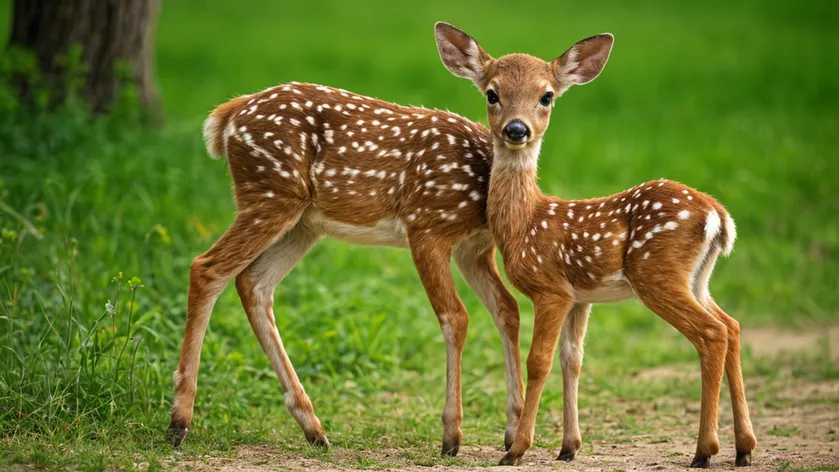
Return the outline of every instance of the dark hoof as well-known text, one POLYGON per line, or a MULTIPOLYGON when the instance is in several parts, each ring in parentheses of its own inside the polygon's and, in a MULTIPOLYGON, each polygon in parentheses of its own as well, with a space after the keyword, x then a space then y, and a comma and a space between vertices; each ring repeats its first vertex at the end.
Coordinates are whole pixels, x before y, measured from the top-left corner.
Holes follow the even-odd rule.
POLYGON ((505 434, 505 441, 504 439, 505 447, 505 452, 510 450, 513 444, 514 440, 514 434, 510 434, 510 435, 505 434))
POLYGON ((708 468, 710 465, 710 455, 706 456, 700 455, 697 454, 692 461, 690 467, 693 468, 708 468))
POLYGON ((186 438, 188 434, 188 428, 184 422, 180 421, 172 420, 169 426, 167 434, 167 438, 170 443, 175 447, 180 447, 186 438))
POLYGON ((326 436, 322 433, 317 434, 306 434, 306 438, 309 443, 313 446, 318 448, 327 449, 330 447, 330 443, 326 436))
POLYGON ((442 448, 442 457, 456 457, 459 451, 459 443, 451 443, 444 441, 442 448))
POLYGON ((564 447, 560 452, 556 460, 568 462, 572 461, 575 457, 577 451, 572 449, 567 451, 564 447))
POLYGON ((462 432, 458 429, 452 434, 444 434, 443 436, 441 453, 443 457, 453 457, 457 456, 461 442, 462 438, 462 432))
POLYGON ((736 451, 736 455, 735 466, 740 467, 751 466, 751 452, 736 451))
POLYGON ((502 458, 498 465, 505 466, 517 466, 521 464, 522 459, 522 455, 515 455, 507 452, 502 458))

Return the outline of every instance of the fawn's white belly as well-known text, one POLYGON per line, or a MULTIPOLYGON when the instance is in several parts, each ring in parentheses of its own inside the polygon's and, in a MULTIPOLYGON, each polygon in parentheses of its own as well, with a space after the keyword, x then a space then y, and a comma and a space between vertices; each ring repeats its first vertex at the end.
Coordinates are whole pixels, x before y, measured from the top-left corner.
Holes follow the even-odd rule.
POLYGON ((404 223, 400 220, 395 218, 383 218, 368 226, 364 225, 356 225, 328 218, 317 210, 306 213, 304 217, 308 225, 317 232, 333 238, 354 244, 363 245, 404 247, 408 246, 404 223))
POLYGON ((576 298, 578 302, 594 304, 599 303, 612 303, 622 301, 633 298, 635 294, 628 282, 621 272, 603 278, 600 286, 594 289, 588 290, 575 290, 576 298))

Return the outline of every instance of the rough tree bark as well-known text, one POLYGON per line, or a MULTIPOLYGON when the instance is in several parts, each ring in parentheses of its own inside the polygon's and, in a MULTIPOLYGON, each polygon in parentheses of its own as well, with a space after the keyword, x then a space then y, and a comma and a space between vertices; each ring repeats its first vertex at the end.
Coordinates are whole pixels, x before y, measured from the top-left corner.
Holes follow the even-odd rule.
POLYGON ((154 80, 153 67, 154 36, 160 0, 14 0, 12 24, 9 45, 25 48, 36 55, 47 83, 60 91, 66 77, 64 59, 71 45, 77 44, 82 47, 82 61, 86 69, 82 94, 94 112, 106 112, 119 94, 120 78, 116 66, 122 61, 131 69, 131 79, 139 88, 141 104, 159 119, 159 100, 154 80))

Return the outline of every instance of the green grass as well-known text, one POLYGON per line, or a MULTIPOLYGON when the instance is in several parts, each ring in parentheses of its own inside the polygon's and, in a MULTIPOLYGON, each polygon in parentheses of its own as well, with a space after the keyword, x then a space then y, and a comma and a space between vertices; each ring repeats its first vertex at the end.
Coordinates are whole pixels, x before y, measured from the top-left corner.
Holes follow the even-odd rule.
POLYGON ((812 467, 800 468, 794 467, 796 468, 790 467, 788 462, 784 462, 777 468, 778 472, 826 472, 839 470, 839 465, 825 465, 812 467))
MULTIPOLYGON (((555 4, 510 9, 506 3, 429 1, 421 9, 398 2, 354 3, 235 2, 186 0, 164 3, 157 39, 157 71, 168 122, 158 133, 127 126, 118 119, 93 121, 74 115, 38 120, 39 140, 21 134, 0 143, 0 391, 0 462, 106 468, 228 454, 238 444, 268 444, 302 455, 335 461, 330 454, 310 449, 284 407, 280 388, 231 287, 217 303, 204 346, 193 433, 176 456, 164 440, 172 380, 183 330, 189 261, 210 246, 232 220, 234 209, 225 164, 206 158, 199 127, 209 109, 231 97, 290 80, 323 83, 398 102, 444 108, 484 122, 484 100, 468 82, 451 76, 438 61, 431 25, 446 19, 473 34, 491 55, 523 51, 551 60, 578 39, 606 30, 616 34, 616 46, 604 73, 592 84, 569 91, 556 106, 539 165, 543 190, 572 199, 607 194, 650 179, 668 176, 715 195, 735 216, 740 236, 733 257, 720 261, 711 286, 716 298, 744 326, 814 327, 835 323, 839 314, 839 159, 836 149, 839 104, 837 8, 828 2, 711 1, 694 6, 662 1, 555 4), (133 304, 128 282, 134 276, 143 281, 133 304), (112 280, 124 273, 121 290, 112 280)), ((406 251, 324 242, 315 247, 276 291, 275 312, 283 340, 333 444, 351 450, 398 448, 402 461, 426 465, 459 463, 438 458, 445 379, 443 338, 406 251)), ((618 431, 602 432, 594 418, 622 414, 614 399, 645 403, 665 396, 698 401, 700 381, 635 382, 632 375, 658 365, 696 365, 694 349, 679 334, 636 302, 596 307, 590 324, 580 399, 584 440, 619 438, 655 429, 639 414, 620 418, 618 431)), ((464 362, 465 444, 499 445, 503 431, 505 394, 500 343, 488 313, 458 276, 458 286, 471 317, 464 362)), ((826 379, 839 377, 837 366, 826 357, 768 362, 744 353, 744 373, 783 387, 790 369, 796 378, 826 379)), ((558 447, 561 421, 561 384, 557 371, 546 386, 538 421, 537 446, 558 447)), ((523 352, 532 330, 532 307, 522 302, 523 352)), ((11 2, 0 0, 0 38, 5 36, 11 2)), ((777 390, 749 391, 756 401, 774 401, 777 390)), ((387 464, 359 456, 355 467, 376 468, 387 464)))
POLYGON ((769 430, 767 434, 775 436, 786 437, 794 436, 800 434, 800 431, 796 428, 780 428, 776 426, 769 430))

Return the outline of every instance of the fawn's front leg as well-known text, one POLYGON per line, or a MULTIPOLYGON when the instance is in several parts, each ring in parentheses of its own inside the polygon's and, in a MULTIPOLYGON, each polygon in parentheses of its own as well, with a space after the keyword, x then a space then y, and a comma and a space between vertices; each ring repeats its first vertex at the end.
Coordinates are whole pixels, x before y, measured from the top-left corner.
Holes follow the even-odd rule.
POLYGON ((561 328, 568 312, 573 303, 570 296, 555 296, 553 297, 541 297, 534 301, 535 314, 532 346, 527 361, 528 380, 527 381, 525 402, 515 439, 511 448, 500 461, 500 465, 519 465, 525 451, 532 445, 535 429, 535 421, 544 384, 552 368, 553 360, 561 328))
POLYGON ((578 303, 572 307, 563 325, 560 344, 560 361, 563 377, 563 438, 561 450, 557 458, 558 460, 571 461, 583 445, 578 423, 578 384, 583 358, 583 343, 586 331, 591 305, 578 303))
POLYGON ((505 363, 505 375, 507 387, 507 421, 504 440, 507 451, 511 447, 517 430, 524 401, 524 385, 522 377, 519 342, 519 314, 518 303, 500 278, 495 260, 495 248, 491 235, 487 232, 472 236, 460 244, 453 255, 464 278, 491 314, 501 337, 505 363))
POLYGON ((443 430, 442 454, 446 456, 456 456, 462 439, 461 424, 463 416, 461 390, 461 358, 467 330, 468 316, 464 306, 457 293, 451 272, 450 261, 454 245, 442 243, 438 240, 432 241, 418 237, 414 239, 410 238, 412 255, 421 280, 440 324, 446 348, 447 378, 446 401, 442 416, 443 430))

